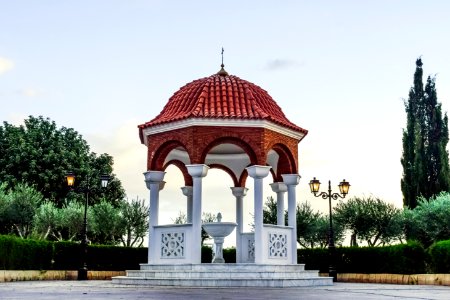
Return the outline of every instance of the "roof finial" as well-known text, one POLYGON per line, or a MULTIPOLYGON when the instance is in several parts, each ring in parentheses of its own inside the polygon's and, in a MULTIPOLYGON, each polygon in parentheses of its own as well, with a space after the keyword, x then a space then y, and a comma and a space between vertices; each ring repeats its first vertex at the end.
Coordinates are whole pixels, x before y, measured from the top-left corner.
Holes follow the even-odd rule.
POLYGON ((221 55, 222 57, 221 69, 220 70, 217 74, 217 75, 224 76, 228 76, 229 74, 225 71, 224 66, 223 60, 224 56, 224 48, 222 47, 221 55))

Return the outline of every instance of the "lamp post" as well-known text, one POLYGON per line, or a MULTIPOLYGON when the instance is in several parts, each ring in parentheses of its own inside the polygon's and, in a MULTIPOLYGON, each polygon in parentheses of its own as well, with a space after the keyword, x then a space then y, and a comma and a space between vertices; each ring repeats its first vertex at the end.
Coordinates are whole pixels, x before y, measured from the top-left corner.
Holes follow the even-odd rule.
MULTIPOLYGON (((86 259, 87 257, 87 246, 88 242, 87 235, 87 211, 89 199, 89 194, 94 188, 89 185, 89 175, 87 178, 87 186, 82 188, 76 189, 83 191, 86 195, 85 199, 84 214, 83 227, 81 245, 81 266, 78 271, 77 278, 79 280, 87 280, 87 274, 88 272, 86 259)), ((75 183, 75 176, 73 172, 69 172, 66 176, 67 185, 72 189, 75 183)), ((107 187, 110 177, 107 175, 100 175, 101 184, 102 188, 107 187)))
POLYGON ((339 198, 344 198, 348 193, 350 186, 349 182, 346 182, 345 179, 338 185, 340 193, 332 193, 331 186, 331 181, 328 182, 328 192, 322 192, 318 194, 320 187, 320 181, 314 177, 309 183, 311 191, 315 197, 321 197, 329 200, 329 241, 328 245, 329 253, 329 276, 333 277, 333 281, 336 282, 337 280, 337 272, 335 262, 335 255, 334 234, 332 220, 332 206, 331 201, 332 199, 336 200, 339 198))

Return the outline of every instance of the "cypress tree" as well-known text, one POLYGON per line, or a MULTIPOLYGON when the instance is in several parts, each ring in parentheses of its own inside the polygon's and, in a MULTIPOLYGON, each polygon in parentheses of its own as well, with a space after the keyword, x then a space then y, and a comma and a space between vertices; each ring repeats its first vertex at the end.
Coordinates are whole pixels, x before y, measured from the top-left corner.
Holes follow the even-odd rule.
POLYGON ((414 75, 414 85, 410 88, 408 101, 404 102, 406 114, 407 114, 407 122, 406 129, 403 130, 403 154, 401 161, 403 168, 403 177, 401 181, 401 187, 403 195, 403 201, 405 206, 409 207, 413 207, 417 206, 416 199, 418 195, 417 184, 417 178, 415 173, 416 169, 416 144, 419 143, 416 132, 419 132, 419 128, 417 128, 418 122, 417 124, 418 107, 420 104, 420 100, 423 96, 423 86, 422 77, 423 73, 421 60, 420 58, 416 60, 416 69, 414 75))
POLYGON ((417 196, 423 196, 429 198, 441 192, 450 190, 450 181, 449 156, 446 148, 449 141, 448 122, 447 113, 442 118, 442 112, 441 105, 438 101, 435 86, 435 78, 428 77, 425 89, 423 86, 422 78, 423 74, 421 58, 416 60, 416 70, 414 76, 414 84, 409 93, 408 101, 405 101, 405 110, 407 114, 407 122, 406 129, 403 130, 403 154, 401 161, 403 168, 403 176, 401 184, 404 206, 411 208, 417 207, 417 196))

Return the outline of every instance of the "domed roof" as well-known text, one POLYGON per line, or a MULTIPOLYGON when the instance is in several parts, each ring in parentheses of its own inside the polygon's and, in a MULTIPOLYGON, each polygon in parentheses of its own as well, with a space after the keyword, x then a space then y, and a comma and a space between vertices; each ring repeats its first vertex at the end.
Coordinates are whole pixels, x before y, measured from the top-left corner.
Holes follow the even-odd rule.
POLYGON ((252 83, 233 75, 230 75, 222 68, 218 73, 207 77, 192 81, 179 89, 169 100, 159 115, 152 120, 139 126, 141 132, 145 128, 146 128, 192 118, 215 119, 254 120, 266 120, 298 132, 306 134, 306 130, 294 124, 288 120, 278 105, 266 91, 260 87, 252 83))

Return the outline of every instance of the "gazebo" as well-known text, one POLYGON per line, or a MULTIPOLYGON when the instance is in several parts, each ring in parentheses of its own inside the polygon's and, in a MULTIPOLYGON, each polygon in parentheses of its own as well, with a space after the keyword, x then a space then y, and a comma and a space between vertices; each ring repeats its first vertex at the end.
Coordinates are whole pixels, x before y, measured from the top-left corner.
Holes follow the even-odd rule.
MULTIPOLYGON (((236 198, 236 266, 245 265, 246 270, 257 270, 256 266, 286 266, 291 266, 292 270, 305 272, 302 265, 297 265, 296 218, 296 187, 300 179, 298 172, 298 143, 308 134, 306 130, 290 122, 272 97, 261 87, 226 72, 222 63, 219 73, 190 82, 173 94, 159 115, 138 127, 141 141, 148 149, 145 181, 150 191, 148 264, 140 269, 160 269, 164 266, 177 266, 192 270, 196 269, 225 270, 215 264, 201 264, 202 194, 202 180, 208 173, 208 169, 217 168, 223 170, 232 178, 233 184, 230 188, 230 195, 236 198), (174 165, 180 169, 184 179, 184 185, 181 189, 186 198, 187 224, 158 225, 159 191, 164 188, 165 169, 170 165, 174 165), (271 187, 277 196, 277 225, 263 224, 263 179, 269 175, 272 179, 271 187), (254 232, 243 232, 243 202, 248 190, 246 183, 249 177, 253 180, 254 222, 254 232), (284 197, 287 192, 288 218, 286 225, 284 215, 284 197)), ((327 279, 319 284, 332 284, 327 279)))

